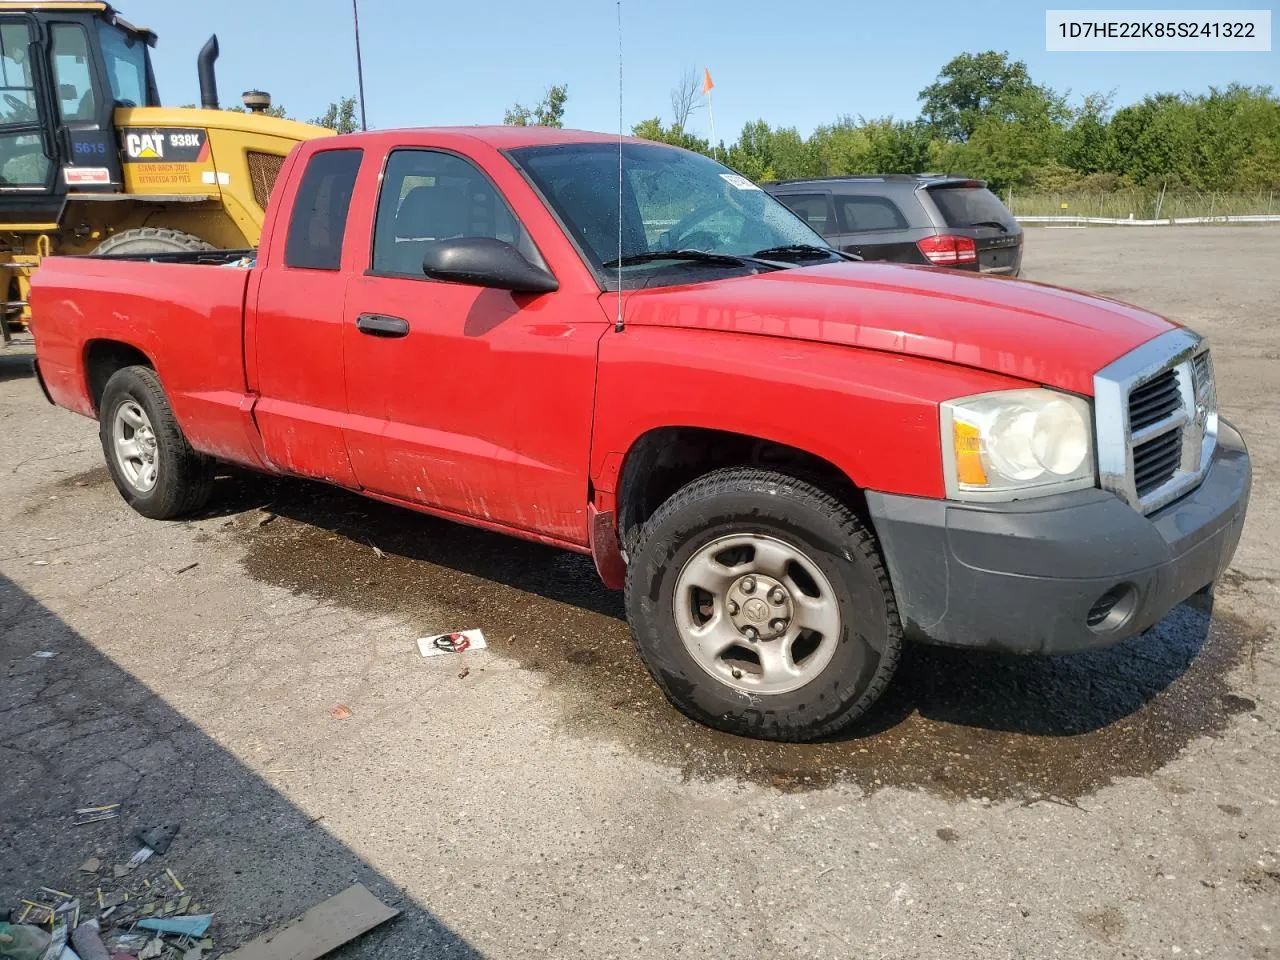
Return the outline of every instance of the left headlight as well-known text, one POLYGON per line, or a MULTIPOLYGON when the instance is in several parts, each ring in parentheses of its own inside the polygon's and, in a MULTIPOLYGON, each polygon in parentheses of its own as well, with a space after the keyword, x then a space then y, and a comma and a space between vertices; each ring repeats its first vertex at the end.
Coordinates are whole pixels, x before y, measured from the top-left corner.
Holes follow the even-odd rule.
POLYGON ((1008 500, 1052 494, 1096 485, 1091 407, 1088 400, 1072 395, 1040 388, 995 392, 951 400, 940 405, 944 469, 947 497, 960 500, 1008 500))

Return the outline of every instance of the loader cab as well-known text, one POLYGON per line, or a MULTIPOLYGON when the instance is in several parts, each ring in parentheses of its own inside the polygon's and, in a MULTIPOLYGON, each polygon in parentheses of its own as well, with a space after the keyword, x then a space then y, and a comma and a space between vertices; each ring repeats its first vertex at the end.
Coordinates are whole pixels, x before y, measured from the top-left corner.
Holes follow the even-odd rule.
POLYGON ((156 37, 123 21, 106 3, 69 1, 64 3, 0 0, 0 224, 56 222, 67 193, 113 193, 122 190, 121 160, 113 116, 117 106, 159 106, 149 51, 156 37))

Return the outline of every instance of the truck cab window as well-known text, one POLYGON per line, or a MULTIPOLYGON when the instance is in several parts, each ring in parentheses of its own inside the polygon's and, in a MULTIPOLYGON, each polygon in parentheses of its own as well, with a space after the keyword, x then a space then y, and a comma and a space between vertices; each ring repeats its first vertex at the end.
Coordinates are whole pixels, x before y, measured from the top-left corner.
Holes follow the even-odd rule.
POLYGON ((312 156, 303 175, 294 204, 287 237, 285 262, 287 266, 311 269, 336 270, 340 268, 344 235, 352 196, 363 153, 360 149, 323 150, 312 156))
POLYGON ((87 35, 81 26, 72 24, 57 24, 52 27, 54 73, 61 113, 64 120, 70 122, 92 122, 97 112, 97 106, 93 87, 87 35))
POLYGON ((398 150, 391 153, 385 169, 377 213, 372 266, 374 272, 422 277, 423 245, 429 241, 462 237, 492 237, 514 245, 529 261, 544 267, 540 254, 497 189, 477 167, 455 155, 431 150, 398 150))

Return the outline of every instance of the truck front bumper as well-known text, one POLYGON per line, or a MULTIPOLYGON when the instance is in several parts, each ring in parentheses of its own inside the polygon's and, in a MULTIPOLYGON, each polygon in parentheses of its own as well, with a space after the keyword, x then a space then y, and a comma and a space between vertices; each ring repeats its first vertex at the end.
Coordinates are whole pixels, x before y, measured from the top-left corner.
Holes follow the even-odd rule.
POLYGON ((1220 420, 1217 448, 1201 486, 1181 499, 1145 517, 1109 491, 1094 489, 1008 503, 970 504, 867 492, 867 501, 891 577, 904 629, 909 638, 946 645, 1042 654, 1072 652, 1115 643, 1153 626, 1179 603, 1215 581, 1230 563, 1242 531, 1251 485, 1251 465, 1242 437, 1228 424, 1220 420))

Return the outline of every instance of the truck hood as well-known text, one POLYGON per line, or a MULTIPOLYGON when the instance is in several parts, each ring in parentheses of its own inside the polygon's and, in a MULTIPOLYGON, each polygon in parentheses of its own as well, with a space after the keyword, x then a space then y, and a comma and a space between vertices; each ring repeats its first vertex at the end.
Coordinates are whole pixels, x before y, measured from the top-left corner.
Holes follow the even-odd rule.
POLYGON ((964 365, 1084 395, 1093 395, 1093 374, 1128 351, 1176 326, 1155 314, 1113 300, 1040 284, 945 269, 878 263, 843 263, 790 269, 700 284, 639 291, 628 297, 625 322, 815 341, 915 356, 964 365))

